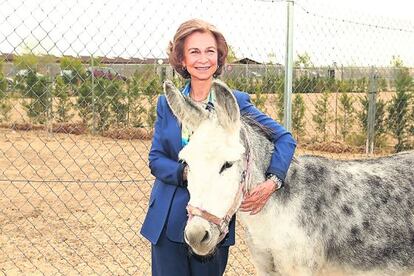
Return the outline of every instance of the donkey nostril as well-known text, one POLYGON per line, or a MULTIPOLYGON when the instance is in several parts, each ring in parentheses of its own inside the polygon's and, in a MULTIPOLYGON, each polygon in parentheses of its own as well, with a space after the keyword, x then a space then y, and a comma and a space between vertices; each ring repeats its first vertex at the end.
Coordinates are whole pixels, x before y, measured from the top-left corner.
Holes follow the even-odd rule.
POLYGON ((201 243, 206 242, 209 238, 209 232, 207 231, 205 231, 205 235, 203 237, 201 241, 201 243))

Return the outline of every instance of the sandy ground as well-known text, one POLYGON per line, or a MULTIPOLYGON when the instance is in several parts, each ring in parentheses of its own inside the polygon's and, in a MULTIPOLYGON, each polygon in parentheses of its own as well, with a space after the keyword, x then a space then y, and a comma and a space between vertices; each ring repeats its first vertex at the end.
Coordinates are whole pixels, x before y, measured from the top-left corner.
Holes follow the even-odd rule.
MULTIPOLYGON (((147 168, 147 157, 149 141, 133 140, 115 140, 87 135, 79 135, 49 134, 43 131, 16 131, 0 128, 0 274, 11 275, 43 274, 50 275, 62 274, 103 275, 150 275, 150 248, 148 242, 138 233, 147 207, 148 198, 153 178, 147 168)), ((242 227, 238 225, 238 244, 232 248, 228 268, 226 275, 253 275, 255 270, 249 261, 250 257, 241 234, 242 227)))

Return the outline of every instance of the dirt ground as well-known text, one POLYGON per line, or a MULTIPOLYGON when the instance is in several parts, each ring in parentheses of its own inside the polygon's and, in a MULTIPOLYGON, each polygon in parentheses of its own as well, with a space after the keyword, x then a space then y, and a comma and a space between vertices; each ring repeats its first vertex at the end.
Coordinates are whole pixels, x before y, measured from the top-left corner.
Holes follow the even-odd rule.
MULTIPOLYGON (((150 275, 150 248, 148 242, 138 233, 147 207, 148 198, 153 178, 150 174, 147 165, 147 155, 150 142, 141 140, 116 140, 88 135, 50 134, 44 131, 16 131, 0 128, 0 274, 13 275, 63 274, 102 275, 150 275)), ((232 248, 226 275, 254 275, 254 268, 249 261, 250 257, 242 236, 242 228, 239 224, 237 245, 232 248)))

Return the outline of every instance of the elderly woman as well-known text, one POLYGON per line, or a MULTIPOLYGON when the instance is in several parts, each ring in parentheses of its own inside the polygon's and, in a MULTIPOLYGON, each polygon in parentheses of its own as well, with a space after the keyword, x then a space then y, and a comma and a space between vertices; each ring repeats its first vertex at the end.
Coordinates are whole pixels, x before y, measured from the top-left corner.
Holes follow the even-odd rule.
MULTIPOLYGON (((186 185, 186 164, 181 162, 178 158, 178 154, 191 138, 192 130, 186 126, 179 123, 167 104, 166 98, 162 95, 158 98, 157 109, 157 117, 151 149, 149 155, 149 165, 152 173, 156 179, 151 193, 148 211, 140 233, 152 243, 152 275, 184 276, 186 275, 207 276, 223 275, 227 264, 229 247, 235 243, 235 218, 230 224, 229 234, 222 242, 216 253, 207 260, 202 260, 189 253, 184 241, 183 234, 187 219, 186 207, 189 200, 189 195, 186 185)), ((211 91, 212 82, 214 78, 220 75, 228 53, 228 46, 224 37, 213 25, 199 19, 195 19, 184 22, 180 25, 172 41, 169 45, 169 62, 180 75, 189 80, 181 92, 195 102, 207 108, 214 106, 214 95, 211 91)), ((286 131, 283 127, 258 110, 253 106, 247 93, 234 91, 241 113, 248 114, 259 123, 273 131, 274 152, 267 173, 267 180, 260 184, 245 197, 240 209, 253 215, 259 212, 264 206, 271 195, 283 186, 283 181, 293 156, 296 144, 290 133, 286 131)))

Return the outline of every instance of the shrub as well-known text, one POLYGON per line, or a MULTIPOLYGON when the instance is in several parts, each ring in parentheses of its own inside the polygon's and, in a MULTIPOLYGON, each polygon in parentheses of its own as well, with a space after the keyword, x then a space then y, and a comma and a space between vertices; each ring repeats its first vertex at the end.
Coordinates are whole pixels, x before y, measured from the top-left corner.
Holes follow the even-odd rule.
POLYGON ((126 101, 126 95, 122 88, 123 81, 114 80, 110 80, 102 78, 94 79, 94 84, 89 78, 87 81, 83 82, 79 90, 79 95, 77 105, 82 119, 96 131, 102 132, 108 129, 111 124, 116 124, 118 125, 126 123, 127 114, 126 101))
MULTIPOLYGON (((156 99, 162 90, 162 85, 157 75, 149 79, 142 78, 137 72, 133 77, 130 83, 128 93, 128 105, 129 123, 134 127, 145 127, 152 128, 154 125, 156 117, 156 99)), ((180 85, 176 86, 180 88, 180 85)))
POLYGON ((294 98, 292 106, 292 127, 293 133, 297 141, 299 141, 299 139, 305 132, 305 123, 304 119, 305 111, 305 107, 304 100, 302 95, 297 94, 294 98))
POLYGON ((7 91, 8 85, 7 81, 3 75, 1 69, 1 62, 0 65, 0 122, 8 121, 10 119, 9 116, 11 109, 12 109, 7 91))
POLYGON ((54 95, 57 99, 57 110, 55 114, 56 121, 60 123, 67 123, 73 118, 74 114, 70 114, 71 109, 73 108, 73 104, 70 100, 69 89, 69 87, 65 82, 63 78, 59 76, 59 77, 56 78, 55 83, 54 95))
POLYGON ((64 84, 69 85, 70 90, 68 92, 71 94, 77 95, 79 87, 82 81, 86 80, 86 72, 84 66, 81 61, 82 60, 70 57, 62 57, 60 60, 60 67, 64 84))
POLYGON ((329 97, 329 92, 325 91, 322 95, 322 98, 318 100, 315 106, 315 114, 313 114, 312 119, 317 125, 317 130, 319 130, 323 135, 323 141, 326 141, 327 135, 327 128, 328 124, 331 120, 331 116, 329 114, 329 107, 328 103, 329 97))
POLYGON ((409 74, 408 69, 403 67, 399 67, 396 74, 395 83, 396 89, 396 93, 391 100, 388 107, 388 114, 387 122, 391 133, 397 141, 397 143, 394 148, 396 152, 406 150, 412 148, 409 142, 410 128, 411 122, 410 118, 409 109, 410 103, 412 99, 411 91, 413 87, 413 78, 409 74))
POLYGON ((351 97, 346 93, 342 93, 339 99, 339 108, 342 114, 343 115, 339 117, 339 121, 341 129, 341 134, 344 141, 345 141, 352 128, 353 123, 354 119, 354 112, 355 110, 353 106, 354 102, 353 98, 351 97))
POLYGON ((42 76, 38 76, 35 71, 29 70, 27 75, 24 79, 25 84, 24 87, 24 96, 30 99, 28 101, 24 101, 23 105, 29 118, 35 123, 44 124, 49 118, 49 113, 51 106, 51 88, 50 83, 47 78, 42 76))

